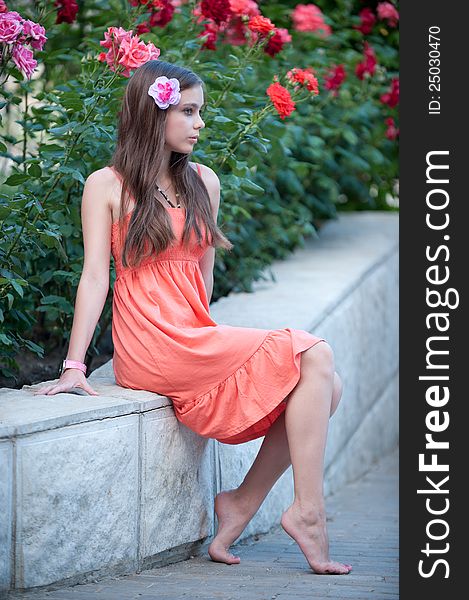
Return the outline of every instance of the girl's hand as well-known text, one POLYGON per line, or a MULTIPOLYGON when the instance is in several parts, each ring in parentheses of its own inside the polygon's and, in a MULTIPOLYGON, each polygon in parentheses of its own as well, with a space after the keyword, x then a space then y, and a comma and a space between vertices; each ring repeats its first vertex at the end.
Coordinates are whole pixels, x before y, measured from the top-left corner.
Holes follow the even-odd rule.
POLYGON ((68 392, 72 390, 72 388, 81 388, 91 395, 99 395, 89 384, 84 374, 80 369, 68 368, 61 375, 57 383, 51 384, 35 390, 34 395, 44 394, 45 395, 53 395, 62 392, 68 392))

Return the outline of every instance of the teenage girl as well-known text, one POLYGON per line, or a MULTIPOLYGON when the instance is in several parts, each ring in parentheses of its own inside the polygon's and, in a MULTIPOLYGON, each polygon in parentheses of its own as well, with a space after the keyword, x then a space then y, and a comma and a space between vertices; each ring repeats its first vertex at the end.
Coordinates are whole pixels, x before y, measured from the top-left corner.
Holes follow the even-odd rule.
POLYGON ((211 168, 188 160, 203 130, 204 83, 196 74, 182 67, 153 59, 136 70, 128 82, 119 115, 117 144, 110 165, 92 173, 85 182, 81 207, 85 263, 78 288, 69 347, 59 380, 39 389, 36 393, 50 395, 80 387, 92 395, 98 395, 86 379, 85 356, 109 290, 110 257, 112 252, 117 272, 113 293, 113 367, 117 384, 128 388, 149 390, 172 399, 176 419, 200 435, 228 444, 237 444, 261 437, 265 437, 254 462, 239 488, 220 492, 214 500, 219 529, 208 550, 212 560, 232 564, 241 562, 228 550, 260 507, 271 488, 291 464, 294 477, 294 501, 281 517, 282 528, 297 542, 315 573, 348 574, 352 566, 330 560, 323 488, 323 465, 329 418, 337 408, 341 395, 341 381, 335 370, 332 350, 326 341, 306 331, 288 328, 270 330, 217 324, 210 315, 209 304, 213 288, 213 270, 216 247, 233 248, 217 224, 220 200, 220 180, 211 168))

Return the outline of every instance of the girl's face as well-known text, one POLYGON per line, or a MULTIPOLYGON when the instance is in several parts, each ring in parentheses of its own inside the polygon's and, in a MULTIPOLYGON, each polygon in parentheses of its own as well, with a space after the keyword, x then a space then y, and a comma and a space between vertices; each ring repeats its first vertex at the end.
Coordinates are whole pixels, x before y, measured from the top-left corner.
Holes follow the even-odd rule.
POLYGON ((204 102, 203 89, 198 85, 181 91, 181 97, 180 102, 176 105, 171 105, 167 116, 165 132, 165 145, 169 150, 187 154, 191 153, 197 141, 200 131, 205 125, 200 115, 200 111, 204 102))

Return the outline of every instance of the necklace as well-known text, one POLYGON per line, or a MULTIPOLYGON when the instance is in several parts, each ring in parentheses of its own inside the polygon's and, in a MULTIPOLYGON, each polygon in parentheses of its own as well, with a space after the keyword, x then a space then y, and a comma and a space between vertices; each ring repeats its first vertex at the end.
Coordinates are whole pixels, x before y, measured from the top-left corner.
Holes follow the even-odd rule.
MULTIPOLYGON (((176 207, 175 207, 169 199, 166 193, 165 192, 171 187, 171 183, 165 191, 164 191, 156 184, 158 191, 162 194, 165 199, 170 205, 171 207, 176 208, 181 208, 181 205, 179 201, 176 207)), ((178 198, 179 196, 178 192, 174 195, 178 198)))

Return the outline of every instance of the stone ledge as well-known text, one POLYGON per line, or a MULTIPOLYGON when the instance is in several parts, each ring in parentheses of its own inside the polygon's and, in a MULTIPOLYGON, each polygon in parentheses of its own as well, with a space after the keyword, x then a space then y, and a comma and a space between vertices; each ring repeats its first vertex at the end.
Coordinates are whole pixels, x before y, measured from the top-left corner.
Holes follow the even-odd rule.
POLYGON ((76 388, 76 392, 62 393, 51 396, 36 396, 32 393, 40 385, 23 386, 21 395, 18 390, 4 392, 9 388, 0 388, 0 406, 8 406, 15 402, 15 409, 5 413, 0 425, 0 439, 16 437, 86 422, 115 417, 152 410, 159 408, 172 407, 171 401, 166 397, 142 390, 134 390, 122 388, 115 383, 114 377, 96 377, 93 372, 89 379, 100 396, 90 396, 83 390, 76 388))
MULTIPOLYGON (((22 390, 0 389, 0 504, 6 509, 0 513, 0 589, 46 586, 56 582, 82 582, 112 573, 131 573, 145 565, 180 559, 214 533, 213 497, 218 491, 239 485, 262 443, 260 439, 233 447, 199 437, 176 420, 170 400, 147 391, 123 389, 115 384, 111 360, 91 374, 90 379, 101 396, 89 396, 84 392, 34 397, 35 386, 24 386, 22 390)), ((325 225, 318 239, 310 239, 286 261, 276 262, 270 269, 275 281, 255 281, 253 294, 231 294, 210 306, 212 316, 217 323, 270 329, 288 327, 308 330, 327 339, 334 350, 337 368, 344 382, 343 402, 331 421, 326 458, 326 491, 333 492, 350 479, 359 477, 381 455, 397 443, 398 296, 398 216, 392 213, 348 213, 325 225)), ((293 496, 291 467, 279 480, 241 537, 264 532, 277 522, 293 496)))

